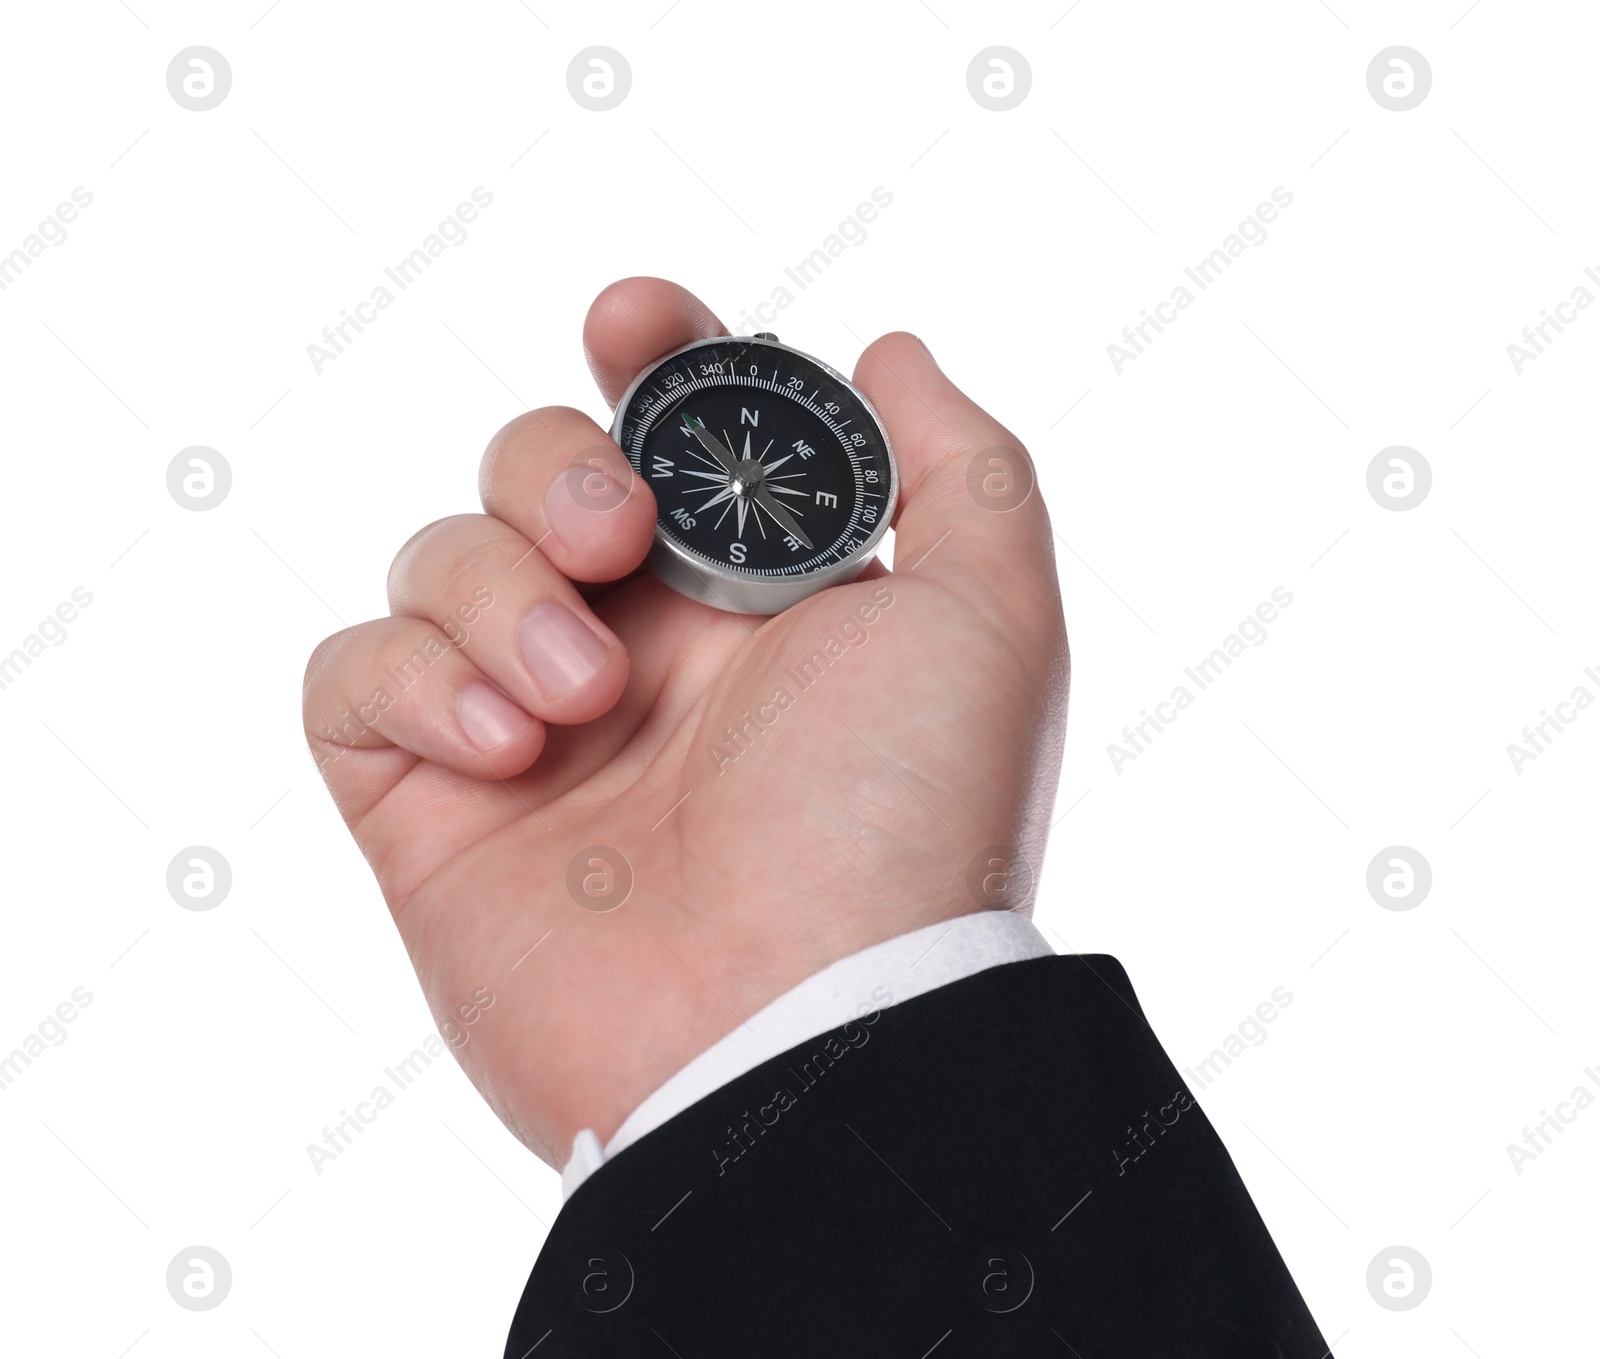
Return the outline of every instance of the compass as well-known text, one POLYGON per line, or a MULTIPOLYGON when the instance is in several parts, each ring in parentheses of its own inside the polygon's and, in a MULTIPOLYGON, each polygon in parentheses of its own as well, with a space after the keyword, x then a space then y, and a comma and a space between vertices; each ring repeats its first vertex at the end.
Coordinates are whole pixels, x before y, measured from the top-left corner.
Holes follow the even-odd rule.
POLYGON ((657 499, 658 521, 649 565, 661 579, 681 593, 721 610, 774 615, 827 586, 851 582, 869 565, 893 515, 899 487, 888 434, 867 398, 835 369, 765 334, 698 340, 659 359, 633 381, 616 409, 612 435, 657 499))

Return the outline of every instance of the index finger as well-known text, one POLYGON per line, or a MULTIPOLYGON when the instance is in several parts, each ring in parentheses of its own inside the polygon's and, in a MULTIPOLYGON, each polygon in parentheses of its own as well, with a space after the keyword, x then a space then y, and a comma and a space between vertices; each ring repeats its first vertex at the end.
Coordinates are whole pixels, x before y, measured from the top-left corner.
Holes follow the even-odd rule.
POLYGON ((702 301, 675 283, 654 277, 635 277, 618 281, 605 288, 591 305, 584 324, 583 343, 590 370, 608 403, 614 407, 635 377, 657 359, 696 340, 728 334, 726 327, 702 301))

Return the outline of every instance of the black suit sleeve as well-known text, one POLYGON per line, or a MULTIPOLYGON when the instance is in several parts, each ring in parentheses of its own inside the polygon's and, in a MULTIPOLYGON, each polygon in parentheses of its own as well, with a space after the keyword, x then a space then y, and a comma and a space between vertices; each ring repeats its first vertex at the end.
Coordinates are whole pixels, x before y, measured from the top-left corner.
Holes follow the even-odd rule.
POLYGON ((1329 1351, 1221 1142, 1148 1027, 1122 967, 1108 956, 1059 956, 998 966, 812 1039, 731 1082, 621 1152, 580 1186, 554 1222, 510 1328, 507 1359, 584 1356, 731 1359, 1077 1355, 1081 1359, 1325 1359, 1329 1351))

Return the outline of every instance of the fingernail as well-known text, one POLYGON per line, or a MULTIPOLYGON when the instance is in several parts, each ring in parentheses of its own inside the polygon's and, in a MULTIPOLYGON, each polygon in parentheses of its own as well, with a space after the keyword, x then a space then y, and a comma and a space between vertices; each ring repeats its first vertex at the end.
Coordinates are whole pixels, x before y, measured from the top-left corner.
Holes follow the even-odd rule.
POLYGON ((531 725, 532 719, 507 697, 483 680, 473 680, 462 689, 457 700, 457 719, 468 740, 480 751, 487 752, 497 749, 524 732, 531 725))
POLYGON ((548 698, 559 698, 585 685, 605 665, 611 649, 588 625, 565 606, 549 603, 534 609, 523 621, 520 632, 520 644, 523 657, 535 681, 548 698))
POLYGON ((594 529, 594 516, 616 508, 627 500, 632 476, 631 468, 619 467, 614 453, 606 448, 585 449, 553 480, 546 494, 545 509, 549 526, 568 546, 583 547, 594 529))

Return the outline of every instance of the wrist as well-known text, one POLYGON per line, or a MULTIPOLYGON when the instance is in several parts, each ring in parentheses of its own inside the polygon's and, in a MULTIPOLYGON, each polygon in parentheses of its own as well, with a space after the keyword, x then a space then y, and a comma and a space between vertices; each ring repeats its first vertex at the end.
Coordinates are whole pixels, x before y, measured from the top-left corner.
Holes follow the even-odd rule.
POLYGON ((648 1094, 627 1115, 616 1130, 582 1129, 570 1146, 570 1160, 563 1168, 564 1193, 568 1194, 605 1160, 759 1065, 795 1048, 829 1039, 822 1051, 836 1059, 870 1040, 873 1026, 885 1009, 999 964, 1047 956, 1053 951, 1031 921, 1022 913, 993 910, 967 913, 950 920, 940 920, 875 943, 828 963, 785 989, 688 1060, 648 1094))

